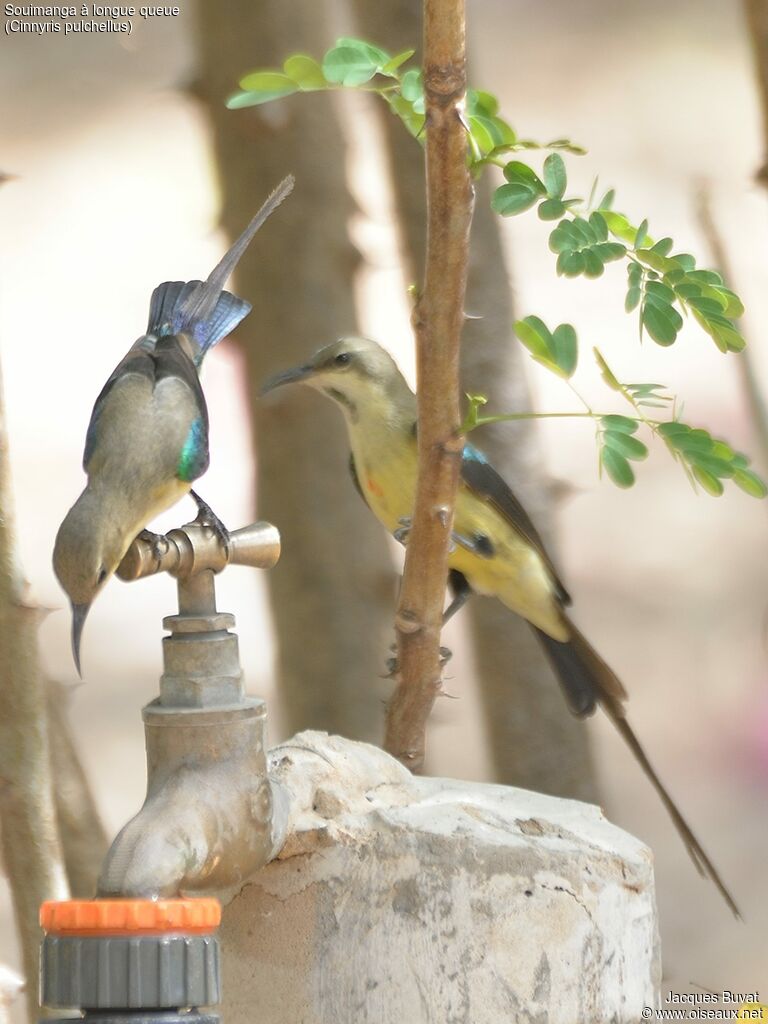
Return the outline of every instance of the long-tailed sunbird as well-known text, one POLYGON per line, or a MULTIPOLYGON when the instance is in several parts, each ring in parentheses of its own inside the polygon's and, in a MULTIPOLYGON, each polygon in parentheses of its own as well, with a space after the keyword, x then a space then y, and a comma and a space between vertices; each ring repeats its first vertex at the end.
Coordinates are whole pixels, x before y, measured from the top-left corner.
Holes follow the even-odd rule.
MULTIPOLYGON (((562 687, 570 711, 578 717, 589 716, 600 705, 623 737, 653 785, 671 817, 699 873, 712 880, 736 916, 739 912, 724 883, 654 770, 625 716, 626 690, 616 675, 569 619, 565 609, 571 600, 530 518, 509 487, 478 449, 467 443, 463 453, 459 491, 456 500, 449 568, 454 599, 445 615, 457 609, 472 592, 495 597, 530 623, 562 687)), ((389 532, 401 538, 413 509, 417 471, 416 398, 391 356, 374 341, 348 337, 321 349, 304 365, 277 374, 264 384, 262 394, 289 383, 305 383, 333 399, 344 413, 352 450, 350 463, 354 484, 372 511, 389 532)))
MULTIPOLYGON (((207 405, 198 375, 206 353, 235 329, 251 310, 250 303, 224 290, 225 283, 261 225, 291 191, 294 178, 288 177, 278 186, 205 281, 163 282, 152 293, 148 326, 109 377, 95 403, 88 428, 83 459, 88 484, 62 522, 56 538, 53 557, 54 570, 72 605, 72 653, 80 672, 79 648, 83 626, 92 602, 118 566, 134 538, 157 516, 192 491, 192 483, 206 471, 209 462, 207 405)), ((211 515, 206 505, 192 492, 201 510, 211 515)))

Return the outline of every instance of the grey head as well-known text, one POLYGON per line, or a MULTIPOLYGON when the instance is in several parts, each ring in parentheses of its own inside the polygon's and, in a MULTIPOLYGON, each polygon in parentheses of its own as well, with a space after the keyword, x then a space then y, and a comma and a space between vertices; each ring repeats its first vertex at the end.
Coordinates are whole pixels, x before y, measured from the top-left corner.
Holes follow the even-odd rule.
POLYGON ((318 350, 307 363, 275 374, 261 388, 262 395, 288 384, 301 383, 312 387, 328 396, 340 406, 350 422, 356 422, 362 409, 385 411, 383 407, 412 410, 414 397, 405 379, 391 355, 375 341, 358 337, 345 337, 318 350))

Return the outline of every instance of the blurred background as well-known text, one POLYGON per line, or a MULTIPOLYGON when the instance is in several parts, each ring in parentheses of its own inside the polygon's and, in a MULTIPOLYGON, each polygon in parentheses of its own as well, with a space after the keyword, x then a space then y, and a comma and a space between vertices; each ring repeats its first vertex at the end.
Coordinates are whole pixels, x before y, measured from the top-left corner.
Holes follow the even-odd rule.
MULTIPOLYGON (((39 632, 44 672, 70 688, 69 711, 81 759, 110 837, 139 807, 145 794, 141 706, 156 695, 162 618, 176 609, 171 579, 110 583, 90 614, 83 640, 84 682, 78 682, 69 652, 70 617, 49 563, 55 531, 85 482, 79 462, 92 404, 106 377, 145 325, 150 291, 162 280, 204 277, 280 177, 295 172, 296 192, 257 237, 239 275, 238 289, 255 307, 242 329, 208 358, 204 380, 211 418, 212 465, 199 490, 230 528, 267 517, 283 532, 284 558, 268 577, 233 567, 218 580, 219 607, 236 614, 249 691, 267 698, 273 742, 303 728, 323 728, 378 742, 389 683, 383 679, 400 556, 361 504, 347 478, 347 449, 340 415, 318 395, 299 389, 256 403, 259 383, 343 333, 363 332, 389 347, 412 380, 413 357, 406 286, 417 278, 422 244, 421 149, 365 96, 299 95, 263 107, 229 113, 222 105, 244 71, 277 66, 293 51, 322 55, 339 35, 361 35, 396 52, 419 40, 415 3, 188 1, 176 17, 136 18, 131 35, 2 36, 0 103, 3 128, 0 171, 13 176, 0 191, 0 344, 20 558, 35 601, 48 610, 39 632)), ((572 722, 525 629, 490 601, 480 601, 449 628, 448 700, 439 701, 429 728, 430 774, 509 783, 593 800, 654 849, 666 988, 767 992, 764 919, 768 909, 768 695, 766 662, 768 509, 731 486, 719 500, 695 494, 665 451, 653 450, 629 493, 598 479, 592 425, 576 420, 498 426, 483 439, 547 535, 574 600, 574 618, 631 691, 630 722, 740 904, 745 923, 734 922, 712 886, 700 881, 654 793, 606 721, 572 722)), ((757 381, 767 380, 768 200, 756 177, 766 146, 750 34, 741 5, 711 0, 617 4, 602 0, 469 0, 470 83, 494 92, 519 135, 541 139, 569 136, 589 153, 567 159, 573 194, 587 194, 595 175, 618 191, 616 207, 710 265, 715 261, 696 198, 704 187, 740 294, 757 381)), ((588 355, 598 345, 623 381, 660 381, 685 399, 685 418, 760 459, 739 365, 693 327, 669 350, 637 341, 636 320, 623 314, 624 270, 612 265, 600 281, 556 279, 545 225, 532 214, 497 223, 480 191, 467 310, 484 318, 466 327, 466 388, 490 394, 493 411, 573 409, 567 388, 516 350, 509 325, 528 313, 575 324, 583 346, 576 387, 599 408, 614 409, 588 355)), ((9 891, 0 878, 0 962, 19 966, 9 891)), ((152 525, 163 531, 194 515, 191 501, 152 525)))

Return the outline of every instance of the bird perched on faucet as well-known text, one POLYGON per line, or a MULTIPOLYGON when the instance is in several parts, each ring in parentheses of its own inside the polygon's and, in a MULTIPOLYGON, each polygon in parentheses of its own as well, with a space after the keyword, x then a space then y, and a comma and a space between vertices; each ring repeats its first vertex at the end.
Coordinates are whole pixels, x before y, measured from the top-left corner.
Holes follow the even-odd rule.
POLYGON ((205 281, 165 282, 156 288, 151 298, 148 326, 109 377, 95 403, 86 437, 83 466, 88 477, 87 485, 62 522, 56 538, 53 557, 54 570, 72 605, 72 653, 80 673, 80 641, 85 620, 93 601, 118 566, 134 538, 157 516, 190 492, 195 499, 202 517, 219 530, 222 526, 192 489, 192 483, 208 469, 208 413, 199 375, 206 353, 235 329, 252 308, 248 302, 224 290, 224 286, 258 229, 294 187, 290 176, 278 186, 205 281))
MULTIPOLYGON (((445 622, 473 592, 493 596, 529 622, 557 676, 571 712, 580 717, 591 715, 599 704, 621 734, 661 798, 699 872, 712 880, 736 916, 739 912, 728 890, 656 773, 626 718, 625 703, 627 694, 619 679, 572 623, 565 610, 571 601, 536 529, 507 484, 474 446, 467 445, 463 453, 460 484, 456 502, 449 567, 453 599, 444 616, 445 622)), ((291 383, 305 383, 332 399, 343 411, 352 448, 350 467, 357 490, 386 529, 400 540, 405 540, 414 503, 417 469, 416 398, 391 356, 374 341, 348 337, 319 350, 306 364, 277 374, 263 385, 262 394, 291 383)))

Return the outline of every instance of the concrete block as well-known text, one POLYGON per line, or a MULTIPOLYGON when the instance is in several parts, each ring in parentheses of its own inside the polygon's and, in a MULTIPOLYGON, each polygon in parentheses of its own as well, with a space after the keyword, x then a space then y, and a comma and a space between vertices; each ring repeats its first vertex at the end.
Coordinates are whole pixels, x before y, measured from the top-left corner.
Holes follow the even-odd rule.
POLYGON ((239 891, 225 910, 222 928, 223 1018, 228 1024, 499 1024, 518 1021, 575 1024, 635 1022, 643 1006, 655 1004, 660 980, 660 959, 651 852, 641 842, 607 822, 598 807, 510 788, 444 779, 417 778, 378 748, 308 731, 270 752, 271 773, 290 795, 288 837, 280 856, 239 891))

